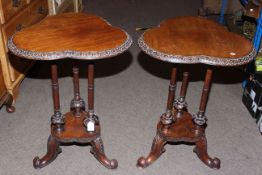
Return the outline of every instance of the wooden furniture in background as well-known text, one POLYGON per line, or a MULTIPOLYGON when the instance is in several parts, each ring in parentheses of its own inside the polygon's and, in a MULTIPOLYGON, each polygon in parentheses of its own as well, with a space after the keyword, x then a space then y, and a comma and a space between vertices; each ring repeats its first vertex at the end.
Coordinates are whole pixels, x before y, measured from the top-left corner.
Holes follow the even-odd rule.
POLYGON ((132 43, 132 41, 128 34, 122 30, 109 25, 106 21, 99 17, 93 15, 89 15, 81 13, 65 13, 60 15, 49 16, 39 23, 22 31, 15 34, 9 41, 8 45, 10 50, 17 55, 28 59, 39 60, 56 60, 66 58, 89 60, 88 71, 88 107, 86 112, 85 108, 85 104, 83 100, 80 96, 79 87, 79 71, 77 65, 72 65, 73 69, 74 89, 74 97, 71 103, 71 111, 62 116, 60 111, 59 92, 57 69, 57 64, 53 61, 51 67, 53 99, 54 107, 54 114, 51 118, 51 135, 48 140, 48 150, 45 156, 41 159, 37 157, 32 161, 35 168, 42 168, 54 160, 61 151, 60 144, 67 143, 91 143, 92 147, 91 151, 94 155, 96 159, 106 167, 112 169, 117 168, 117 161, 108 159, 104 152, 104 148, 100 133, 100 125, 99 120, 94 111, 94 67, 93 60, 112 57, 122 53, 128 49, 132 43))
POLYGON ((200 63, 216 66, 236 66, 245 64, 252 60, 257 53, 250 42, 237 34, 228 32, 225 27, 214 22, 201 17, 180 17, 173 19, 167 20, 161 23, 159 27, 147 30, 139 40, 139 46, 144 52, 154 58, 174 64, 172 71, 170 83, 167 107, 166 112, 161 117, 157 125, 157 133, 153 141, 150 153, 146 158, 142 157, 138 158, 137 166, 143 168, 148 166, 154 162, 164 151, 164 145, 168 142, 189 142, 197 145, 193 150, 205 164, 211 168, 220 169, 220 160, 217 158, 211 158, 207 152, 207 142, 205 132, 207 118, 205 114, 208 97, 211 85, 212 75, 212 66, 210 66, 207 70, 202 93, 199 110, 196 114, 192 115, 187 110, 187 103, 185 99, 188 82, 189 72, 184 72, 183 77, 182 84, 179 97, 175 100, 176 78, 177 69, 175 63, 188 64, 193 64, 200 63))
POLYGON ((15 109, 12 102, 13 102, 13 100, 12 96, 7 90, 4 82, 4 78, 2 72, 1 65, 0 68, 0 105, 1 107, 4 103, 6 106, 7 113, 8 112, 14 112, 15 110, 15 109))
MULTIPOLYGON (((13 33, 31 25, 36 23, 45 17, 48 13, 48 4, 46 0, 0 0, 0 23, 1 21, 0 30, 0 61, 3 72, 1 74, 4 79, 4 84, 8 92, 12 96, 8 99, 15 99, 17 97, 20 84, 23 79, 26 73, 32 65, 33 61, 21 59, 9 53, 6 45, 8 39, 13 33)), ((9 112, 13 111, 14 107, 8 109, 9 112), (13 110, 9 110, 9 109, 13 109, 13 110)), ((10 104, 10 100, 9 100, 8 104, 10 104)))
MULTIPOLYGON (((52 0, 0 0, 0 23, 1 21, 0 30, 0 60, 2 71, 1 75, 4 79, 4 85, 10 95, 6 104, 10 104, 10 99, 14 100, 17 98, 20 84, 24 78, 26 74, 35 61, 22 59, 10 53, 6 45, 8 39, 13 33, 22 29, 38 22, 43 19, 46 15, 51 14, 61 13, 67 11, 74 11, 79 12, 82 8, 82 4, 81 0, 73 0, 75 1, 64 0, 59 7, 52 4, 52 0)), ((8 112, 11 112, 15 109, 9 105, 8 108, 8 112)), ((5 101, 7 98, 0 98, 0 101, 5 101)), ((0 89, 0 94, 3 94, 5 92, 0 89)), ((14 105, 14 101, 12 101, 12 105, 14 105)), ((1 108, 1 102, 0 105, 1 108)))
POLYGON ((62 12, 72 12, 72 11, 76 12, 80 12, 84 9, 83 8, 82 0, 48 0, 49 6, 49 11, 50 15, 53 15, 58 14, 62 12))

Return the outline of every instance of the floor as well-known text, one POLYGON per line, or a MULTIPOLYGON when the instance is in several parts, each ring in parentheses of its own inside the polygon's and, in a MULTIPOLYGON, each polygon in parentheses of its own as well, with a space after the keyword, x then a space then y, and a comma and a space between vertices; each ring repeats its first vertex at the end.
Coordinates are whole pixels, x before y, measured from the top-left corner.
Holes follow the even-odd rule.
MULTIPOLYGON (((193 146, 166 144, 166 152, 151 166, 145 169, 136 168, 136 161, 138 157, 147 155, 151 146, 152 140, 156 132, 155 127, 160 115, 164 112, 167 96, 168 82, 170 71, 170 65, 162 62, 156 61, 142 53, 136 43, 137 39, 143 33, 135 29, 139 27, 152 27, 157 25, 164 19, 184 15, 197 15, 197 11, 201 4, 200 0, 185 0, 181 1, 167 0, 162 1, 158 0, 96 0, 94 1, 85 1, 85 11, 97 14, 105 18, 113 24, 126 30, 133 38, 134 44, 126 53, 111 59, 96 62, 95 97, 95 110, 100 119, 102 127, 102 135, 107 155, 118 160, 119 166, 117 170, 109 170, 100 165, 89 152, 90 146, 62 146, 63 151, 53 163, 40 170, 35 170, 32 165, 32 160, 36 155, 41 156, 46 153, 46 142, 50 131, 49 126, 52 109, 49 68, 50 64, 45 62, 38 62, 31 71, 21 85, 20 94, 16 104, 16 112, 12 114, 7 114, 3 108, 0 112, 0 175, 39 175, 54 174, 58 175, 87 174, 100 175, 104 174, 111 175, 168 175, 172 174, 181 175, 198 175, 202 174, 213 175, 260 175, 262 171, 261 163, 262 159, 262 138, 257 129, 255 123, 241 101, 242 93, 241 82, 244 74, 237 68, 216 68, 214 80, 206 113, 208 117, 208 127, 206 131, 210 155, 221 159, 221 170, 210 169, 201 162, 193 152, 193 146)), ((202 88, 204 75, 206 66, 200 65, 180 66, 180 71, 189 70, 191 75, 187 98, 189 105, 189 111, 193 113, 197 112, 202 88)), ((70 72, 72 60, 64 60, 59 62, 60 90, 62 111, 67 113, 73 94, 72 78, 70 72)), ((86 62, 81 61, 81 96, 86 99, 86 62)))

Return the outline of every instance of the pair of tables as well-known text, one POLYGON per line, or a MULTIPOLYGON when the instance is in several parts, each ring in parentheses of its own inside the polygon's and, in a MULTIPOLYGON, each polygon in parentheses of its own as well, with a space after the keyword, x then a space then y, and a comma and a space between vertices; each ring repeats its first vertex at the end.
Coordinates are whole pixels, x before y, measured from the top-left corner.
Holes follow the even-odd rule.
MULTIPOLYGON (((36 157, 33 161, 34 168, 41 168, 47 165, 54 160, 61 151, 60 145, 73 142, 82 143, 91 143, 92 147, 91 151, 97 160, 106 167, 112 169, 117 168, 118 162, 114 159, 110 160, 105 154, 100 132, 101 128, 99 119, 94 110, 94 66, 93 61, 99 59, 112 57, 122 53, 128 49, 132 43, 131 37, 123 30, 112 26, 106 21, 100 17, 88 14, 78 13, 67 13, 54 16, 50 16, 39 23, 14 34, 10 39, 8 43, 9 48, 14 54, 28 59, 52 61, 51 68, 52 86, 54 114, 51 118, 51 134, 48 140, 47 147, 47 152, 42 158, 36 157), (86 109, 84 100, 81 98, 79 88, 79 69, 73 64, 74 99, 71 102, 71 108, 69 112, 64 115, 60 112, 59 89, 57 67, 56 61, 65 58, 79 59, 90 61, 87 68, 88 86, 88 104, 86 109)), ((236 66, 245 64, 252 60, 256 53, 250 42, 238 35, 228 32, 226 28, 214 22, 201 17, 179 17, 174 19, 170 19, 163 22, 158 27, 147 30, 140 38, 138 42, 141 49, 147 54, 157 59, 174 64, 172 70, 166 112, 161 116, 157 126, 157 133, 154 139, 150 153, 146 158, 142 157, 138 159, 137 167, 146 167, 154 162, 164 151, 164 145, 168 142, 186 141, 196 144, 195 151, 200 159, 208 166, 212 168, 220 168, 220 160, 217 158, 211 158, 207 152, 207 143, 205 132, 207 118, 205 112, 212 79, 212 66, 236 66), (187 103, 185 99, 189 78, 189 73, 184 71, 180 95, 176 100, 175 95, 177 72, 177 64, 196 64, 201 63, 211 65, 207 70, 198 113, 191 115, 187 110, 187 103)))

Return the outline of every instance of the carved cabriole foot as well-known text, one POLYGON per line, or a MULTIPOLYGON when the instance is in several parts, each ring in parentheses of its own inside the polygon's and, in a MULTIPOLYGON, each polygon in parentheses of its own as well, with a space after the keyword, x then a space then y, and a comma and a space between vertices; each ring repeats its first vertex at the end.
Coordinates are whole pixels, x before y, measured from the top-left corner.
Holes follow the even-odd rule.
POLYGON ((90 151, 99 162, 107 168, 112 169, 116 169, 118 167, 118 163, 116 159, 109 160, 105 154, 104 149, 103 142, 101 138, 102 137, 99 137, 95 139, 96 140, 91 141, 91 145, 92 145, 91 151, 90 151))
POLYGON ((43 168, 44 167, 53 161, 62 150, 61 149, 59 146, 59 144, 51 135, 48 140, 47 147, 47 151, 46 155, 45 155, 40 159, 39 157, 35 157, 33 160, 33 165, 35 169, 43 168))
POLYGON ((202 162, 203 162, 208 166, 211 168, 218 169, 220 168, 220 160, 217 158, 216 157, 212 159, 208 154, 207 151, 207 141, 204 131, 205 133, 205 126, 198 126, 197 129, 200 134, 201 132, 201 135, 198 140, 197 142, 196 140, 196 145, 194 149, 194 151, 202 162))
POLYGON ((191 114, 185 111, 182 112, 180 117, 177 117, 179 111, 174 111, 173 116, 177 119, 172 124, 166 125, 159 121, 157 127, 157 134, 154 140, 152 145, 151 150, 147 158, 141 157, 138 159, 137 166, 143 168, 144 168, 150 165, 159 158, 164 151, 165 151, 164 147, 165 143, 170 142, 185 142, 189 143, 196 144, 196 146, 194 150, 197 154, 200 160, 204 162, 208 166, 211 168, 218 169, 220 168, 220 160, 217 158, 213 158, 215 159, 210 158, 207 152, 207 143, 205 135, 205 129, 206 125, 199 126, 193 122, 191 114))
POLYGON ((159 134, 157 134, 154 139, 152 145, 151 150, 149 154, 146 158, 142 157, 139 158, 137 162, 137 167, 141 168, 145 168, 152 164, 154 162, 160 157, 163 152, 165 152, 164 146, 166 142, 159 134))

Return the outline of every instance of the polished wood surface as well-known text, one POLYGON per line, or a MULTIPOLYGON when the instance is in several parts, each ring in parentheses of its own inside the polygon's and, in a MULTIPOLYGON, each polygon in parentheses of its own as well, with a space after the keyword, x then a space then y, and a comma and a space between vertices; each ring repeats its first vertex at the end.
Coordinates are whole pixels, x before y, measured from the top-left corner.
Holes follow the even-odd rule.
POLYGON ((106 167, 110 169, 114 169, 117 168, 118 164, 117 160, 108 158, 105 153, 104 148, 103 142, 100 135, 100 129, 101 129, 98 116, 95 115, 94 110, 94 66, 92 62, 88 66, 88 105, 89 103, 88 111, 85 111, 85 104, 80 96, 79 81, 79 69, 73 64, 73 75, 74 93, 74 97, 71 103, 71 111, 66 113, 65 115, 61 115, 60 106, 59 90, 58 75, 57 66, 54 62, 51 66, 52 89, 53 95, 54 113, 51 119, 51 134, 48 140, 47 147, 47 151, 45 155, 40 158, 37 155, 33 160, 33 165, 36 169, 45 167, 57 158, 58 154, 62 152, 61 148, 58 146, 68 143, 90 143, 92 147, 90 151, 99 162, 106 167), (93 129, 89 129, 91 123, 93 123, 93 129))
POLYGON ((175 117, 180 114, 175 113, 172 115, 176 118, 174 123, 173 123, 167 127, 161 122, 158 122, 157 127, 157 133, 153 141, 150 152, 147 157, 140 157, 137 162, 137 166, 141 168, 146 168, 157 160, 165 151, 164 145, 168 142, 175 142, 179 143, 183 142, 192 143, 196 145, 194 151, 197 155, 201 161, 211 168, 218 169, 220 168, 220 160, 217 158, 212 158, 208 155, 207 148, 207 142, 205 134, 205 127, 200 127, 194 124, 192 120, 192 115, 187 112, 183 112, 183 115, 177 118, 175 117))
POLYGON ((143 37, 144 41, 148 46, 154 50, 168 54, 175 55, 179 55, 186 56, 193 56, 202 55, 224 59, 236 58, 243 57, 249 54, 253 49, 252 45, 249 41, 242 37, 236 34, 229 32, 224 26, 220 25, 215 22, 202 17, 178 17, 178 18, 166 20, 160 24, 160 27, 150 29, 145 32, 143 37))
MULTIPOLYGON (((183 142, 187 142, 195 144, 194 152, 195 152, 201 161, 211 168, 218 169, 220 168, 220 160, 217 158, 211 158, 207 151, 207 140, 205 134, 205 130, 207 125, 206 122, 205 110, 207 102, 208 95, 210 90, 212 77, 212 72, 209 68, 207 71, 202 94, 199 111, 196 115, 191 115, 188 111, 185 101, 189 76, 188 72, 183 72, 183 78, 180 92, 180 96, 174 103, 174 107, 170 117, 165 119, 165 116, 168 116, 168 113, 162 115, 157 125, 157 133, 154 139, 148 156, 144 157, 140 157, 137 162, 137 167, 143 168, 147 167, 156 161, 165 151, 164 147, 166 143, 171 142, 176 142, 180 143, 183 142), (169 118, 171 118, 171 122, 167 122, 169 118)), ((171 79, 171 83, 174 76, 172 70, 171 79)))
POLYGON ((16 34, 13 39, 14 44, 20 49, 33 51, 38 52, 69 51, 67 50, 84 52, 109 50, 117 47, 123 44, 127 40, 127 36, 121 29, 113 27, 104 20, 98 16, 81 13, 65 13, 60 15, 50 16, 38 24, 28 28, 16 34))
POLYGON ((98 125, 94 128, 96 129, 95 132, 87 132, 85 127, 83 127, 83 122, 86 116, 87 116, 86 112, 82 112, 80 116, 76 117, 72 112, 69 112, 65 114, 65 124, 62 132, 57 132, 56 128, 53 124, 52 129, 52 136, 57 140, 60 142, 80 142, 87 143, 95 139, 96 139, 96 137, 100 136, 100 125, 98 125))

